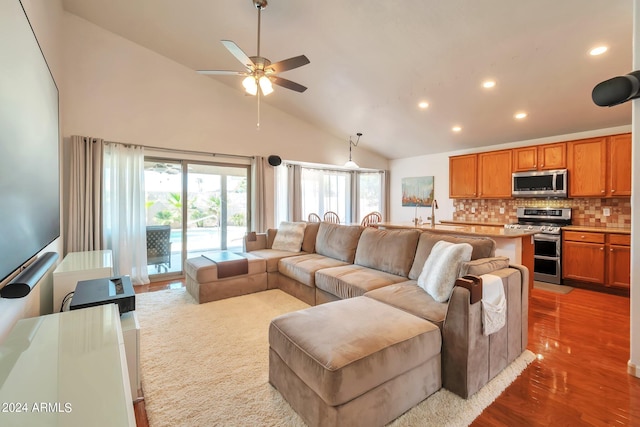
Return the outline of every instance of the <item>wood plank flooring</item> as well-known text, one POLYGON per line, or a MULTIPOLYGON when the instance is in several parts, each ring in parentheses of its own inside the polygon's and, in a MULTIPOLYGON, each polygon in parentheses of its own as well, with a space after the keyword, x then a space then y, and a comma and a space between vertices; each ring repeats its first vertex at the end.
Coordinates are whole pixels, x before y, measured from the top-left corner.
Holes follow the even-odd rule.
MULTIPOLYGON (((538 357, 506 391, 474 421, 473 426, 546 426, 555 425, 578 426, 627 426, 640 425, 640 379, 627 374, 627 364, 629 357, 629 319, 630 313, 629 298, 580 289, 576 289, 565 295, 534 288, 531 293, 529 312, 529 347, 538 357)), ((136 293, 148 292, 185 286, 183 281, 177 280, 136 287, 136 293)), ((137 427, 148 427, 148 423, 143 401, 134 405, 137 427)))

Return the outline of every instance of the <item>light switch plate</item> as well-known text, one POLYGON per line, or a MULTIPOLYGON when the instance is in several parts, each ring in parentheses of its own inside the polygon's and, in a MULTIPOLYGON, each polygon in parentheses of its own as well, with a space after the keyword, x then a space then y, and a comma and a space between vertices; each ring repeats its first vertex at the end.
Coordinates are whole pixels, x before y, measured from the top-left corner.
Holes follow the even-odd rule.
POLYGON ((603 208, 603 216, 607 217, 611 215, 610 208, 603 208))

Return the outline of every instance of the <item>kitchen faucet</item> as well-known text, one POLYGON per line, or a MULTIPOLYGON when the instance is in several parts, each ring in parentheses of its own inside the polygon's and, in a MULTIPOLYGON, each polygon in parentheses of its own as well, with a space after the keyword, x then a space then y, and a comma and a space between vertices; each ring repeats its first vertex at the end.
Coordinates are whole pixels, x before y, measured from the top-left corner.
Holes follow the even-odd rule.
POLYGON ((439 209, 438 204, 436 199, 434 199, 432 200, 431 209, 431 216, 427 218, 427 219, 431 221, 431 226, 432 228, 435 227, 435 209, 439 209))

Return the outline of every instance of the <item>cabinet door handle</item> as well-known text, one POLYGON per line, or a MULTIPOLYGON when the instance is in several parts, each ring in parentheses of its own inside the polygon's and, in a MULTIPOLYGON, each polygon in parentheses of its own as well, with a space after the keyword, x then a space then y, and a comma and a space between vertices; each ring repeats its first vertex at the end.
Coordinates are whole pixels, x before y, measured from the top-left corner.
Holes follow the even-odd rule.
POLYGON ((601 190, 601 194, 602 192, 604 195, 605 191, 606 190, 601 190))
POLYGON ((614 252, 614 249, 612 248, 610 248, 610 252, 614 252))
POLYGON ((600 250, 603 251, 604 251, 604 247, 600 247, 600 250))
POLYGON ((581 239, 584 239, 586 237, 583 235, 581 235, 581 239))
POLYGON ((544 164, 541 164, 540 166, 541 168, 544 167, 544 164))
POLYGON ((613 193, 617 190, 612 189, 611 192, 612 193, 613 193))

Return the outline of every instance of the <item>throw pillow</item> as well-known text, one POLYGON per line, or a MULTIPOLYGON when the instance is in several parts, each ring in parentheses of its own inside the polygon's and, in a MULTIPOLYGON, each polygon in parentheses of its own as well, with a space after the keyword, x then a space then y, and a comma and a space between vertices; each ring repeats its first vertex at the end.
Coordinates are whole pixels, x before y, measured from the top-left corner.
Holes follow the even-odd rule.
POLYGON ((425 263, 422 271, 418 279, 418 286, 422 287, 433 298, 438 302, 446 302, 449 298, 459 274, 462 263, 470 261, 473 248, 469 243, 462 243, 456 244, 444 241, 439 241, 433 247, 425 263))
POLYGON ((272 245, 272 249, 281 250, 291 252, 300 252, 302 243, 303 241, 306 224, 303 222, 281 222, 272 245))

